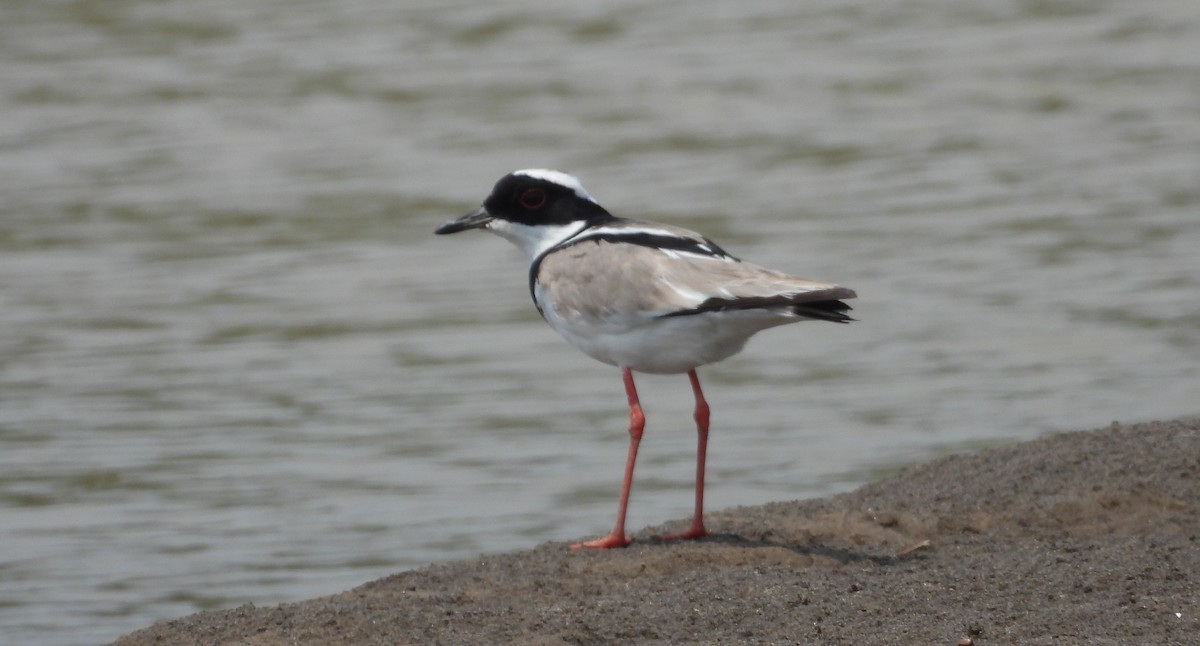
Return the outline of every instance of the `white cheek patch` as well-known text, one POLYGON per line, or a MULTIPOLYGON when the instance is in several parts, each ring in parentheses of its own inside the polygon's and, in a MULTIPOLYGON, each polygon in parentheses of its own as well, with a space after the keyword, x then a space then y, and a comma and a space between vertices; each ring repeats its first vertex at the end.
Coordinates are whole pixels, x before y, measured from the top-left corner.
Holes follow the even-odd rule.
POLYGON ((534 226, 516 223, 507 220, 493 219, 487 226, 488 230, 508 240, 524 251, 531 260, 537 257, 549 249, 573 236, 586 226, 586 222, 575 222, 562 225, 538 225, 534 226))

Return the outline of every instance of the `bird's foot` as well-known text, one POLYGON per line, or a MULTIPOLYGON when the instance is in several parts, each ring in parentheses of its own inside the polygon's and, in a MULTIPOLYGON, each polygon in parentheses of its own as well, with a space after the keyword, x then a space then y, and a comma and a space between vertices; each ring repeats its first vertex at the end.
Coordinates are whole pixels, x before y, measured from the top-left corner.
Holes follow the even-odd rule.
POLYGON ((614 532, 607 536, 597 539, 571 545, 570 549, 573 551, 578 551, 586 549, 599 549, 622 548, 627 546, 633 541, 621 532, 614 532))
POLYGON ((701 538, 710 535, 702 523, 693 523, 693 525, 686 530, 678 533, 658 536, 658 540, 663 541, 688 540, 701 538))

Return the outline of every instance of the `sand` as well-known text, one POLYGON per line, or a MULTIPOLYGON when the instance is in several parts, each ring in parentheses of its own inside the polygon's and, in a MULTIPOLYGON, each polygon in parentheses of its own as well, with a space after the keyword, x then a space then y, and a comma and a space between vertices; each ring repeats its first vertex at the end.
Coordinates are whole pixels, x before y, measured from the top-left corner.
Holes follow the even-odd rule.
POLYGON ((534 644, 675 643, 986 644, 1200 644, 1200 419, 1132 425, 1055 435, 1035 441, 937 460, 841 496, 714 512, 707 522, 714 535, 701 541, 661 543, 653 535, 685 526, 685 521, 641 531, 628 549, 571 553, 563 543, 546 543, 528 551, 493 555, 396 574, 337 595, 273 607, 246 606, 163 622, 118 639, 119 646, 214 644, 534 644))

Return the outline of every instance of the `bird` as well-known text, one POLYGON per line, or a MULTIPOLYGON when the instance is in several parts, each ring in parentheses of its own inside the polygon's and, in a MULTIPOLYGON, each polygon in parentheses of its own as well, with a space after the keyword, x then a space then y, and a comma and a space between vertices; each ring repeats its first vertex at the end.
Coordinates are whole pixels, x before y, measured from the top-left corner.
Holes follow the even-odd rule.
POLYGON ((747 262, 735 257, 701 234, 679 227, 618 217, 603 208, 574 175, 542 167, 513 171, 498 180, 480 207, 435 229, 441 236, 478 228, 512 241, 529 258, 528 288, 540 316, 572 345, 591 357, 620 369, 629 407, 629 444, 615 525, 607 536, 571 545, 572 550, 624 547, 632 543, 624 528, 639 445, 644 434, 645 418, 635 385, 634 373, 687 374, 694 395, 693 417, 698 434, 694 510, 690 526, 682 532, 661 536, 660 540, 697 539, 709 535, 703 517, 705 468, 710 413, 696 369, 739 353, 752 335, 769 328, 810 319, 846 323, 856 320, 845 313, 852 309, 844 300, 857 297, 853 290, 836 284, 802 278, 747 262))

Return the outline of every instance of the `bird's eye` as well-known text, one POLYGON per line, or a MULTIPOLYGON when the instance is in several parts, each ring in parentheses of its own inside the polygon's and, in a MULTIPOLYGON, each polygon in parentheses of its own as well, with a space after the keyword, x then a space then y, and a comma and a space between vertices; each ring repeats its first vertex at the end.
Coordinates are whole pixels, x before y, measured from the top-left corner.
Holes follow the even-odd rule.
POLYGON ((524 190, 519 199, 519 203, 523 206, 530 209, 538 209, 545 205, 546 201, 546 195, 544 190, 535 188, 524 190))

